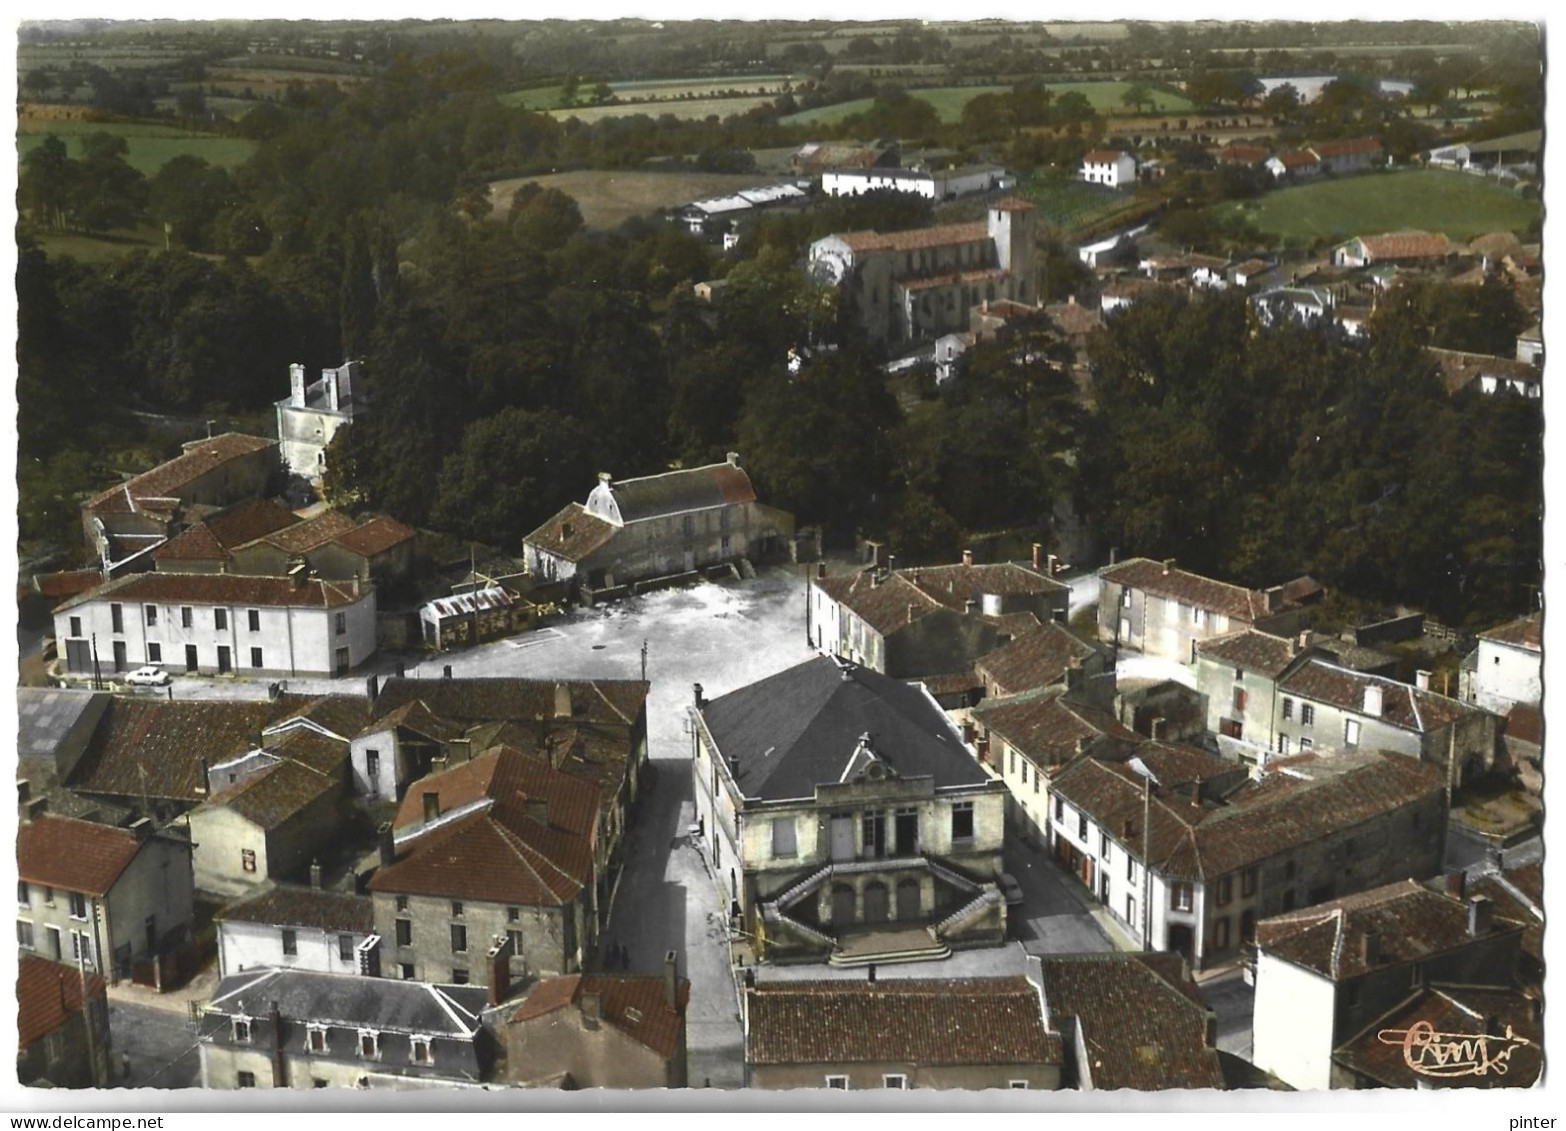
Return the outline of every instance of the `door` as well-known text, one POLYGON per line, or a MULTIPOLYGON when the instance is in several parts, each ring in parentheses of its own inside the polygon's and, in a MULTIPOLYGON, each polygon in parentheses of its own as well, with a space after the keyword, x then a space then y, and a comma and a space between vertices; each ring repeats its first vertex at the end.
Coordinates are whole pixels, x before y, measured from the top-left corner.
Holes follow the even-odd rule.
POLYGON ((149 915, 145 921, 146 943, 146 950, 149 955, 155 956, 159 954, 156 915, 149 915))
POLYGON ((335 658, 335 670, 336 674, 345 674, 349 669, 350 664, 349 657, 349 649, 345 647, 336 649, 335 658))
POLYGON ((871 882, 866 887, 864 893, 864 920, 868 923, 876 923, 885 922, 888 917, 888 890, 886 884, 879 882, 871 882))
POLYGON ((831 921, 834 926, 848 925, 854 922, 855 902, 855 892, 851 886, 839 884, 833 887, 831 895, 831 921))
POLYGON ((46 953, 52 961, 59 962, 63 960, 62 939, 60 928, 54 927, 47 927, 47 933, 48 937, 46 953))
POLYGON ((74 672, 87 672, 92 670, 90 643, 86 640, 68 639, 66 643, 66 650, 67 670, 74 672))
POLYGON ((127 647, 125 641, 113 641, 113 655, 114 671, 121 672, 127 670, 127 647))
POLYGON ((693 549, 686 549, 684 552, 684 568, 685 572, 692 572, 695 568, 695 554, 693 549))
POLYGON ((855 853, 852 817, 845 815, 834 815, 831 819, 831 853, 833 861, 845 861, 854 859, 855 853))
POLYGON ((918 827, 918 816, 916 811, 901 811, 896 816, 895 830, 896 842, 896 853, 900 856, 912 856, 918 853, 917 833, 918 827))
POLYGON ((902 921, 916 921, 922 917, 920 883, 914 879, 903 879, 897 883, 897 918, 902 921))
POLYGON ((1108 905, 1110 898, 1110 885, 1108 872, 1105 870, 1100 873, 1100 891, 1099 898, 1101 903, 1108 905))
POLYGON ((1193 933, 1192 928, 1187 925, 1169 925, 1166 937, 1167 942, 1166 949, 1179 953, 1189 962, 1194 960, 1193 933))
POLYGON ((231 660, 231 646, 221 645, 217 648, 218 670, 220 674, 227 673, 231 670, 232 665, 231 660))
POLYGON ((189 643, 185 648, 185 669, 187 673, 195 673, 198 669, 198 653, 197 646, 189 643))

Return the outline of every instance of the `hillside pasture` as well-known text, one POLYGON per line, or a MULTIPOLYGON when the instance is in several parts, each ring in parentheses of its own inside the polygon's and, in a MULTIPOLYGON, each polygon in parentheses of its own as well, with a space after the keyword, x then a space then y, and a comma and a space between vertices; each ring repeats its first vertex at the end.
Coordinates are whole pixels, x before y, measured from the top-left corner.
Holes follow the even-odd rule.
POLYGON ((1477 176, 1438 170, 1409 170, 1344 177, 1280 189, 1255 200, 1231 202, 1215 207, 1215 218, 1226 219, 1239 213, 1263 233, 1282 243, 1303 244, 1340 241, 1356 235, 1416 229, 1440 232, 1461 242, 1493 231, 1523 231, 1541 215, 1539 202, 1524 200, 1514 191, 1477 176))
POLYGON ((767 178, 753 174, 724 174, 697 172, 635 172, 604 170, 579 170, 570 172, 492 182, 489 187, 494 216, 502 219, 508 214, 514 194, 523 184, 536 183, 542 188, 555 188, 576 200, 586 227, 599 230, 612 229, 631 217, 662 212, 702 198, 730 193, 764 183, 767 178))
POLYGON ((152 176, 175 155, 189 153, 202 158, 212 165, 233 168, 245 163, 255 149, 255 143, 247 139, 223 137, 180 129, 172 124, 112 122, 19 116, 17 141, 19 157, 23 158, 52 133, 66 143, 69 157, 82 157, 82 139, 87 133, 106 132, 126 138, 129 147, 128 162, 146 176, 152 176))

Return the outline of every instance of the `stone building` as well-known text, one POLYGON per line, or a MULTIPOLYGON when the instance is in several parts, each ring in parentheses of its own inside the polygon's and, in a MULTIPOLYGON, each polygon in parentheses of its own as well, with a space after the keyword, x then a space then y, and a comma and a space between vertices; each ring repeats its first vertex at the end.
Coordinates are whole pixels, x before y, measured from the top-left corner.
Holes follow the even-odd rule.
POLYGON ((1518 704, 1538 706, 1542 695, 1542 620, 1535 614, 1480 632, 1476 652, 1465 662, 1460 681, 1463 698, 1485 710, 1503 714, 1518 704))
POLYGON ((872 340, 894 344, 925 340, 967 328, 971 309, 985 301, 1012 300, 1032 306, 1038 298, 1034 255, 1034 205, 1020 198, 1008 198, 989 207, 986 221, 887 233, 865 231, 830 235, 814 242, 809 249, 809 268, 813 277, 839 287, 854 318, 872 340))
POLYGON ((276 424, 283 464, 288 471, 313 483, 319 483, 325 470, 325 451, 338 430, 352 423, 367 407, 361 361, 351 360, 338 367, 323 369, 320 381, 308 383, 305 365, 290 364, 290 396, 276 403, 276 424))
POLYGON ((24 952, 19 962, 16 995, 18 1040, 17 1082, 26 1087, 92 1088, 109 1086, 110 1034, 105 980, 96 974, 83 974, 74 966, 46 960, 24 952))
POLYGON ((785 555, 795 526, 791 515, 760 503, 737 453, 729 453, 726 462, 623 481, 602 472, 585 505, 571 503, 523 540, 528 571, 538 580, 571 582, 574 588, 613 589, 640 581, 690 573, 713 566, 745 562, 758 563, 785 555))
POLYGON ((820 657, 711 701, 697 693, 690 713, 697 826, 728 912, 774 956, 838 953, 849 939, 880 930, 930 928, 920 949, 942 954, 952 945, 989 945, 1004 938, 1006 908, 998 890, 1005 811, 1004 788, 985 773, 961 734, 927 691, 847 662, 820 657))

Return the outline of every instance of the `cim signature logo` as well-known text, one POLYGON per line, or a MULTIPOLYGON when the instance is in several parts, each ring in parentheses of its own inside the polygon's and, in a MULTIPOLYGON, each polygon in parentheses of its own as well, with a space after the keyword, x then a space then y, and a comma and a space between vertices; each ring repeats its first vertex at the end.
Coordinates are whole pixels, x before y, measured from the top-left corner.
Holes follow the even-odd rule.
POLYGON ((1509 1024, 1502 1035, 1437 1032, 1429 1021, 1417 1021, 1408 1029, 1385 1029, 1378 1032, 1378 1039, 1384 1044, 1402 1047, 1405 1062, 1411 1070, 1425 1076, 1446 1078, 1467 1076, 1504 1075, 1508 1072, 1510 1058, 1520 1048, 1534 1044, 1526 1038, 1515 1035, 1509 1024))

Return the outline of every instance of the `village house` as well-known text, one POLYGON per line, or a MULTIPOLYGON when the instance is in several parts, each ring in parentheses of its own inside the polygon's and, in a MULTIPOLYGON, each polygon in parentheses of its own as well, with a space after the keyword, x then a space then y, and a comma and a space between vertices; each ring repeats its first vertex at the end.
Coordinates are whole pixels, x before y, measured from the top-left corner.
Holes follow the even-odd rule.
POLYGON ((358 581, 330 582, 304 576, 274 577, 156 572, 127 575, 59 606, 53 619, 66 670, 76 675, 116 674, 149 664, 189 673, 220 674, 242 670, 252 675, 339 676, 365 663, 376 651, 376 592, 358 581))
POLYGON ((888 233, 865 231, 829 235, 810 244, 809 269, 813 278, 840 288, 856 322, 873 341, 899 343, 922 341, 965 329, 971 308, 985 301, 1009 300, 1032 305, 1038 298, 1034 257, 1035 208, 1030 201, 1011 197, 988 206, 986 220, 888 233))
MULTIPOLYGON (((1436 1030, 1478 1036, 1504 1015, 1485 1006, 1471 1014, 1460 1004, 1471 995, 1477 1004, 1513 989, 1524 924, 1496 916, 1486 896, 1465 897, 1460 873, 1451 876, 1452 890, 1437 892, 1406 879, 1294 912, 1265 918, 1256 926, 1255 995, 1253 1019, 1254 1063, 1299 1089, 1320 1089, 1362 1086, 1415 1086, 1412 1071, 1385 1076, 1386 1061, 1401 1058, 1401 1047, 1387 1048, 1388 1057, 1376 1055, 1376 1033, 1391 1028, 1406 1029, 1426 1010, 1460 1015, 1460 1024, 1436 1030)), ((1538 1075, 1538 1044, 1509 1067, 1505 1083, 1526 1086, 1538 1075)), ((1537 1043, 1537 1018, 1528 1019, 1526 1006, 1505 1010, 1509 1020, 1537 1043)), ((1439 1087, 1440 1080, 1427 1078, 1417 1083, 1439 1087)))
POLYGON ((1135 157, 1120 150, 1095 149, 1084 155, 1078 177, 1085 182, 1116 188, 1135 183, 1137 164, 1135 157))
POLYGON ((277 441, 235 433, 227 433, 186 444, 181 455, 89 498, 81 507, 85 541, 101 562, 104 578, 152 567, 148 554, 183 527, 193 509, 225 506, 250 497, 264 496, 279 472, 280 461, 277 441))
POLYGON ((162 572, 197 573, 258 572, 233 568, 233 551, 240 546, 248 545, 284 529, 298 525, 302 520, 285 506, 271 499, 248 498, 191 521, 183 530, 158 546, 151 553, 152 567, 162 572))
POLYGON ((1309 576, 1263 590, 1248 589, 1175 568, 1173 559, 1160 562, 1134 557, 1099 570, 1101 582, 1098 611, 1098 638, 1147 654, 1193 665, 1198 642, 1249 627, 1284 635, 1296 633, 1309 621, 1311 607, 1324 596, 1325 590, 1309 576))
POLYGON ((441 774, 410 791, 391 826, 381 828, 379 866, 367 884, 374 901, 375 928, 382 941, 381 970, 386 977, 459 984, 486 977, 490 965, 501 966, 500 959, 484 957, 491 947, 504 946, 506 975, 575 973, 596 946, 601 915, 595 871, 598 848, 599 794, 597 787, 513 751, 502 751, 481 762, 441 774))
POLYGON ((1496 867, 1462 875, 1464 888, 1451 893, 1463 899, 1482 895, 1489 899, 1497 917, 1513 920, 1525 924, 1517 970, 1519 983, 1524 990, 1537 993, 1542 991, 1544 974, 1543 924, 1545 916, 1542 860, 1536 859, 1531 863, 1502 868, 1496 867))
POLYGON ((604 472, 584 505, 571 503, 523 540, 528 572, 540 580, 565 582, 590 593, 742 562, 758 563, 784 556, 794 529, 793 516, 759 502, 751 481, 737 453, 729 453, 725 462, 619 482, 604 472))
POLYGON ((1276 269, 1275 265, 1256 258, 1251 258, 1229 266, 1225 272, 1225 279, 1231 285, 1242 289, 1246 289, 1260 284, 1276 269))
POLYGON ((572 974, 538 981, 506 1020, 503 1036, 506 1051, 500 1081, 522 1087, 549 1087, 575 1090, 597 1088, 683 1088, 688 1085, 686 1022, 691 989, 689 981, 678 977, 674 952, 668 952, 663 976, 572 974))
POLYGON ((1005 904, 998 889, 1005 814, 1004 789, 984 772, 960 732, 927 691, 837 658, 819 657, 708 702, 698 687, 690 710, 697 837, 719 886, 724 909, 773 958, 843 956, 846 947, 892 929, 901 937, 928 927, 918 952, 945 955, 951 946, 997 944, 1005 935, 1005 904))
MULTIPOLYGON (((1440 772, 1418 761, 1390 753, 1330 758, 1303 756, 1232 788, 1226 779, 1201 777, 1168 788, 1155 783, 1156 765, 1079 758, 1059 773, 1052 784, 1051 829, 1057 856, 1129 934, 1152 949, 1177 951, 1199 970, 1238 959, 1254 935, 1256 920, 1278 912, 1307 907, 1402 877, 1429 877, 1441 870, 1448 805, 1440 772)), ((1196 764, 1188 757, 1172 763, 1187 772, 1164 777, 1186 777, 1196 764)))
POLYGON ((1132 305, 1139 300, 1170 290, 1170 284, 1151 279, 1136 277, 1129 277, 1114 280, 1100 291, 1100 306, 1101 314, 1107 316, 1115 311, 1132 305))
POLYGON ((1065 620, 1070 589, 1054 577, 1055 559, 1037 546, 1033 563, 974 564, 972 551, 964 551, 961 564, 898 569, 874 567, 847 576, 826 577, 823 566, 809 582, 807 640, 821 651, 896 678, 924 681, 942 703, 976 698, 979 681, 973 668, 976 659, 1042 625, 1065 620))
POLYGON ((1373 137, 1361 137, 1314 144, 1311 149, 1321 163, 1322 170, 1336 174, 1350 173, 1386 165, 1386 151, 1380 139, 1373 137))
POLYGON ((1449 394, 1470 391, 1489 396, 1505 393, 1536 400, 1542 397, 1543 368, 1527 361, 1495 356, 1426 347, 1426 353, 1437 364, 1443 382, 1449 394))
POLYGON ((1219 152, 1216 159, 1219 165, 1233 165, 1248 168, 1254 168, 1265 163, 1271 152, 1265 147, 1238 142, 1234 142, 1223 147, 1219 152))
POLYGON ((493 1042, 480 1017, 490 1000, 486 987, 397 982, 307 970, 258 968, 222 977, 203 1009, 200 1042, 201 1088, 223 1090, 258 1088, 418 1088, 432 1085, 475 1086, 487 1079, 496 1056, 493 1042))
POLYGON ((1540 615, 1535 613, 1478 633, 1478 647, 1464 663, 1460 682, 1462 699, 1487 711, 1504 713, 1517 704, 1539 705, 1542 697, 1542 624, 1540 615))
POLYGON ((1319 157, 1309 149, 1281 152, 1266 160, 1265 167, 1275 179, 1315 177, 1321 173, 1322 167, 1319 157))
POLYGON ((18 1039, 17 1082, 24 1087, 89 1088, 109 1086, 111 1042, 105 980, 96 973, 82 973, 72 965, 49 961, 24 952, 18 963, 16 994, 18 1039))
POLYGON ((1253 296, 1251 300, 1252 307, 1263 324, 1269 326, 1280 324, 1286 319, 1291 319, 1309 326, 1334 316, 1337 303, 1336 297, 1331 290, 1325 287, 1290 285, 1269 288, 1253 296))
POLYGON ((1386 265, 1416 266, 1441 263, 1454 254, 1454 248, 1445 234, 1411 230, 1380 235, 1356 237, 1334 248, 1332 252, 1332 261, 1335 266, 1358 268, 1386 265))
POLYGON ((744 987, 746 1087, 766 1089, 820 1088, 856 1091, 878 1089, 1004 1089, 1055 1090, 1061 1086, 1062 1038, 1045 1027, 1038 983, 1023 976, 950 979, 876 978, 873 966, 867 980, 825 981, 764 980, 744 987))
POLYGON ((190 945, 194 911, 190 842, 151 830, 151 820, 142 819, 127 829, 46 814, 22 822, 17 835, 18 891, 17 935, 20 951, 106 975, 114 983, 131 978, 161 985, 166 964, 190 945))
POLYGON ((974 194, 1013 188, 1016 182, 1001 166, 975 165, 949 169, 852 167, 824 169, 821 174, 821 190, 827 196, 856 196, 867 192, 883 190, 916 195, 934 201, 947 201, 974 194))
POLYGON ((257 968, 301 969, 325 973, 377 975, 378 937, 374 933, 372 900, 366 895, 320 889, 318 867, 311 869, 316 886, 277 885, 223 908, 216 916, 219 978, 257 968))
POLYGON ((1087 1091, 1193 1089, 1216 1090, 1228 1087, 1223 1056, 1217 1048, 1217 1019, 1199 992, 1187 966, 1178 955, 1107 953, 1043 957, 1041 972, 1043 1005, 1048 1032, 1060 1041, 1064 1053, 1062 1086, 1087 1091))
POLYGON ((1517 336, 1515 358, 1519 361, 1535 365, 1542 369, 1544 356, 1544 345, 1541 325, 1536 323, 1517 336))
POLYGON ((290 365, 290 396, 276 403, 276 426, 282 462, 287 471, 317 485, 326 471, 326 450, 339 430, 351 424, 357 415, 362 416, 368 407, 361 361, 351 360, 338 367, 322 369, 320 381, 308 384, 305 366, 297 363, 290 365))
POLYGON ((1061 622, 1051 621, 1024 632, 1008 643, 1001 645, 975 662, 974 669, 982 684, 985 697, 989 699, 1015 695, 1035 689, 1068 684, 1076 671, 1084 682, 1113 673, 1113 655, 1103 645, 1085 640, 1061 622))

